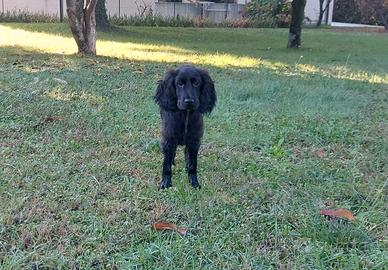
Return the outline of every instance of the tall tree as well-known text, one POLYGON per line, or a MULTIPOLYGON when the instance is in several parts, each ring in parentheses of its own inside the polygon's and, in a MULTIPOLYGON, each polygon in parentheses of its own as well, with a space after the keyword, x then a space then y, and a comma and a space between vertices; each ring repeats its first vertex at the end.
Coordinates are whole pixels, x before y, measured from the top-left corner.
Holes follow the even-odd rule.
POLYGON ((319 0, 319 15, 317 23, 317 27, 320 27, 323 19, 323 15, 324 15, 326 11, 329 12, 329 7, 332 0, 326 0, 326 3, 325 2, 325 0, 319 0), (325 4, 325 6, 323 5, 325 4))
POLYGON ((96 53, 96 28, 95 9, 97 0, 66 0, 67 8, 67 12, 69 20, 70 27, 74 38, 77 44, 79 53, 95 55, 96 53))
POLYGON ((96 26, 99 28, 106 28, 109 26, 109 22, 107 14, 106 5, 106 0, 98 0, 96 6, 96 11, 95 9, 96 17, 96 26))
POLYGON ((306 0, 294 0, 292 1, 291 22, 289 32, 289 36, 287 48, 298 48, 301 46, 301 42, 302 26, 304 18, 304 11, 306 3, 306 0))

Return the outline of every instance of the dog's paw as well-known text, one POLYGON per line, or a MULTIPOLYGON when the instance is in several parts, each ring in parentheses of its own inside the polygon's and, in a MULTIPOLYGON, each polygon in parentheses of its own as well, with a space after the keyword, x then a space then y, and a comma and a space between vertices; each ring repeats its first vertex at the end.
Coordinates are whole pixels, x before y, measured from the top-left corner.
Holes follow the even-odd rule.
POLYGON ((189 174, 189 181, 192 187, 195 188, 196 188, 200 189, 201 187, 201 186, 196 175, 194 174, 189 174))
POLYGON ((172 183, 171 178, 169 178, 165 177, 165 179, 164 177, 160 183, 159 187, 159 191, 160 190, 166 189, 172 187, 172 183))

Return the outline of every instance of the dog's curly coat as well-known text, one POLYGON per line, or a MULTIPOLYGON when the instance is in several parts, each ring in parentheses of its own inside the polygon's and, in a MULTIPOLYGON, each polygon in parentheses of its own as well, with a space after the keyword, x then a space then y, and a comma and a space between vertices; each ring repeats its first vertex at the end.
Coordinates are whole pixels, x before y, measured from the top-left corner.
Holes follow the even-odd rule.
POLYGON ((203 114, 208 114, 213 110, 217 99, 213 81, 207 71, 203 70, 191 65, 184 65, 176 69, 168 71, 163 80, 159 81, 154 98, 157 104, 159 105, 162 125, 161 137, 161 145, 164 156, 162 175, 162 179, 160 185, 161 189, 172 187, 172 179, 171 167, 174 161, 176 150, 178 145, 185 145, 185 154, 186 168, 191 185, 195 188, 201 187, 197 177, 197 157, 204 130, 203 118, 203 114))

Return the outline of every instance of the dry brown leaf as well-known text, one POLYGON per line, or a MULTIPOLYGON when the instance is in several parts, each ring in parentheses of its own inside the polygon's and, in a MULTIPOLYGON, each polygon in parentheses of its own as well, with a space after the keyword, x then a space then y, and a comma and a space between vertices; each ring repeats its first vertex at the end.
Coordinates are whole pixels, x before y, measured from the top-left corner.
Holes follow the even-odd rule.
POLYGON ((177 231, 180 235, 185 236, 186 236, 188 231, 187 230, 186 228, 177 228, 177 231))
POLYGON ((183 236, 186 236, 187 234, 187 229, 178 227, 174 224, 169 222, 157 222, 153 224, 153 227, 154 229, 159 231, 168 230, 176 231, 177 232, 183 236))
POLYGON ((315 149, 313 152, 314 155, 320 158, 321 158, 321 159, 326 157, 326 153, 324 149, 322 148, 317 148, 319 149, 315 149))
POLYGON ((331 217, 342 218, 349 219, 347 220, 354 221, 355 219, 355 215, 354 217, 353 213, 346 209, 342 208, 340 209, 334 210, 328 209, 324 209, 320 211, 320 214, 323 215, 331 217))
POLYGON ((49 123, 54 122, 58 122, 63 120, 63 117, 53 115, 49 115, 40 122, 37 124, 33 126, 31 126, 35 129, 39 128, 49 123))
POLYGON ((153 224, 153 228, 156 230, 176 230, 177 226, 175 224, 168 222, 157 222, 153 224))
POLYGON ((132 73, 138 74, 142 74, 145 72, 141 70, 136 70, 132 73))
POLYGON ((49 115, 51 116, 47 116, 44 120, 45 123, 52 122, 60 121, 63 120, 62 117, 58 116, 53 116, 49 115))
POLYGON ((24 249, 26 250, 31 246, 32 242, 32 235, 30 233, 26 232, 24 232, 22 236, 23 246, 24 249))

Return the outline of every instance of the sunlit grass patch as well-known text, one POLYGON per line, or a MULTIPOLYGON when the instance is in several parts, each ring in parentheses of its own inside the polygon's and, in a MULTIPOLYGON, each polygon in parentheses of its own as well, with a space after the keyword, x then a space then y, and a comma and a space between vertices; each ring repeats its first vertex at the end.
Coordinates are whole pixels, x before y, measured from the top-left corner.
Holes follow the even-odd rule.
POLYGON ((46 92, 47 97, 57 100, 61 101, 65 101, 82 100, 88 102, 86 103, 95 104, 99 104, 105 101, 104 97, 93 95, 84 91, 70 92, 65 92, 59 87, 58 87, 46 92))
MULTIPOLYGON (((129 32, 128 37, 128 41, 123 41, 122 37, 116 40, 109 40, 103 39, 97 41, 97 53, 102 56, 115 57, 135 61, 157 62, 164 63, 189 63, 219 67, 224 68, 230 67, 239 68, 263 68, 269 70, 286 74, 292 76, 300 76, 316 74, 335 78, 370 82, 375 83, 388 83, 388 73, 380 74, 363 71, 355 71, 346 66, 332 66, 322 67, 320 64, 316 65, 307 64, 303 63, 303 56, 299 57, 295 64, 286 63, 281 61, 269 61, 259 56, 251 56, 235 55, 228 52, 221 52, 200 51, 162 44, 150 43, 139 43, 131 42, 131 37, 129 32)), ((28 31, 3 25, 0 28, 2 36, 0 40, 0 46, 18 46, 49 53, 62 54, 73 54, 77 52, 76 45, 73 38, 51 33, 28 31)))
MULTIPOLYGON (((97 50, 99 55, 120 58, 137 61, 161 62, 170 63, 189 63, 209 65, 220 67, 254 67, 260 64, 259 60, 249 57, 239 57, 223 53, 215 54, 195 52, 177 47, 152 44, 141 44, 129 42, 118 42, 101 40, 97 42, 97 50)), ((48 53, 67 54, 73 54, 77 52, 75 41, 71 38, 53 34, 32 32, 19 29, 15 29, 4 26, 0 26, 0 32, 2 36, 0 40, 0 46, 19 46, 48 53)))
POLYGON ((295 70, 302 74, 304 73, 309 74, 315 74, 323 76, 332 77, 340 79, 354 80, 359 81, 363 81, 371 83, 388 83, 388 72, 385 74, 375 74, 365 71, 355 72, 345 66, 329 66, 325 68, 321 68, 319 67, 306 64, 298 64, 295 66, 295 70))

